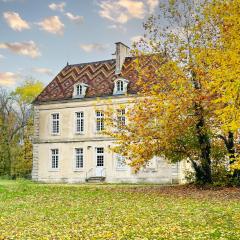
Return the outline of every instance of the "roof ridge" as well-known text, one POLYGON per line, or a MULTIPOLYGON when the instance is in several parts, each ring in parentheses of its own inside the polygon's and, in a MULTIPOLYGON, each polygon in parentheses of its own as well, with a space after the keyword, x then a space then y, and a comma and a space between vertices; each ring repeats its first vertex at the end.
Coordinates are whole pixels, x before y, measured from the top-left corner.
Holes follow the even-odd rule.
POLYGON ((90 62, 81 63, 75 64, 70 64, 67 66, 71 66, 86 65, 91 64, 102 63, 114 61, 116 61, 116 59, 108 59, 106 60, 102 60, 90 62))

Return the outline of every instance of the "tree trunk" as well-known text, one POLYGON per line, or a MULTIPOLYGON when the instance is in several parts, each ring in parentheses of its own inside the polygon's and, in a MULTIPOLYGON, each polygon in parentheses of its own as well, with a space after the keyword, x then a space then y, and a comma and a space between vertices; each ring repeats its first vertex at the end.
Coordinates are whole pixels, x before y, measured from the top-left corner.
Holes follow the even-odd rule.
POLYGON ((223 140, 229 155, 229 163, 232 164, 235 162, 236 158, 236 153, 234 141, 234 136, 233 132, 229 131, 228 133, 228 137, 222 136, 224 135, 219 135, 219 139, 220 138, 223 140))
POLYGON ((201 159, 200 158, 201 165, 202 175, 201 179, 197 179, 204 183, 212 183, 211 163, 211 159, 210 157, 211 151, 211 147, 210 140, 205 128, 205 122, 202 112, 203 114, 203 110, 201 106, 196 106, 196 113, 199 118, 197 123, 196 125, 196 129, 198 141, 200 146, 201 156, 200 155, 201 159))

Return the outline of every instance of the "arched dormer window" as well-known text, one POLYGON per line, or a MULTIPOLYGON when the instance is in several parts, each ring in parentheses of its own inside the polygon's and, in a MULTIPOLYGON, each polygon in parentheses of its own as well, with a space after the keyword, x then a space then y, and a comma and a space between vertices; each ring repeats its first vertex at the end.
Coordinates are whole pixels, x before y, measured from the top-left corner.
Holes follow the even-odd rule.
POLYGON ((128 80, 123 78, 119 78, 114 81, 114 86, 113 95, 119 95, 126 94, 127 92, 128 80))
POLYGON ((123 92, 123 81, 122 80, 118 80, 117 83, 117 91, 119 92, 123 92))
POLYGON ((74 85, 73 98, 84 98, 86 94, 86 92, 88 85, 84 83, 78 83, 74 85))
POLYGON ((76 94, 77 96, 81 96, 82 94, 82 85, 77 85, 76 88, 76 94))

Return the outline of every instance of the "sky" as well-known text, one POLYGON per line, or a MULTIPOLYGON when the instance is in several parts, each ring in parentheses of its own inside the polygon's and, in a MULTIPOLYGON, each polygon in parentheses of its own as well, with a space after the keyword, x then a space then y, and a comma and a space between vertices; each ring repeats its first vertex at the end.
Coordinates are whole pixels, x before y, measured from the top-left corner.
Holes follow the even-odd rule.
POLYGON ((122 42, 131 47, 133 41, 138 39, 144 34, 143 23, 152 13, 156 12, 159 4, 159 0, 67 0, 63 1, 33 0, 0 0, 0 86, 12 89, 20 85, 25 79, 32 78, 42 81, 46 86, 54 77, 67 63, 72 64, 102 60, 114 58, 112 55, 115 51, 115 42, 122 42))

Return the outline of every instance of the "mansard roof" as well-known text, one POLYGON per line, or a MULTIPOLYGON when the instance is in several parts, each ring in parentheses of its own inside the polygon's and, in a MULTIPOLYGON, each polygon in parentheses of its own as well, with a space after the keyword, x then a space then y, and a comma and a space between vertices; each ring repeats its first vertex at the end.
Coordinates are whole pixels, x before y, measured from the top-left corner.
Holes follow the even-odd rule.
POLYGON ((68 65, 63 68, 60 72, 45 88, 35 100, 34 103, 39 103, 43 102, 65 100, 72 99, 74 88, 75 83, 84 83, 88 85, 88 87, 85 98, 99 97, 112 96, 114 87, 114 80, 119 77, 125 78, 129 80, 128 90, 128 94, 137 94, 137 88, 136 84, 137 78, 137 72, 135 67, 134 69, 134 58, 130 57, 126 57, 121 74, 117 75, 115 73, 116 64, 116 60, 114 59, 96 62, 68 65))

